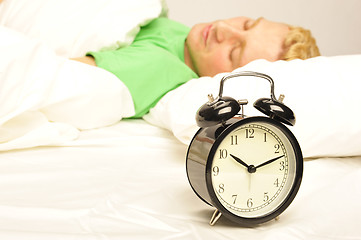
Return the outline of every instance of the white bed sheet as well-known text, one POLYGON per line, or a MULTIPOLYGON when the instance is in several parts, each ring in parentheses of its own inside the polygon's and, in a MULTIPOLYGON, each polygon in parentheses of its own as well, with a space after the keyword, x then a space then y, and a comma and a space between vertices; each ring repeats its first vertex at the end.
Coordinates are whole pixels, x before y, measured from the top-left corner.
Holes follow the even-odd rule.
POLYGON ((214 226, 207 225, 213 209, 202 202, 193 192, 187 180, 185 168, 185 158, 187 146, 181 143, 168 131, 151 125, 142 120, 124 120, 112 126, 98 129, 82 131, 77 141, 70 141, 62 147, 42 147, 4 152, 0 152, 0 239, 48 239, 175 239, 268 239, 361 239, 361 208, 359 204, 361 200, 361 157, 306 159, 305 164, 304 175, 300 190, 294 201, 278 220, 269 222, 256 228, 241 228, 223 218, 214 226))

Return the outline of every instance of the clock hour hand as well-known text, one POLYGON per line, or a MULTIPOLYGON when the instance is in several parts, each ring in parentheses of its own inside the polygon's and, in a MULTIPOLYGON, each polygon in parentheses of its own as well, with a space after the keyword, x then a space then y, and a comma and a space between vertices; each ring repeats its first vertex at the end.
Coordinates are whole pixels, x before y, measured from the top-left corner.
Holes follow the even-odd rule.
POLYGON ((243 161, 239 158, 231 154, 229 155, 236 160, 236 161, 244 166, 248 169, 249 167, 249 165, 248 165, 243 161))
POLYGON ((284 157, 284 155, 280 155, 282 156, 279 156, 270 160, 267 161, 255 167, 256 169, 262 167, 271 163, 283 157, 284 157))

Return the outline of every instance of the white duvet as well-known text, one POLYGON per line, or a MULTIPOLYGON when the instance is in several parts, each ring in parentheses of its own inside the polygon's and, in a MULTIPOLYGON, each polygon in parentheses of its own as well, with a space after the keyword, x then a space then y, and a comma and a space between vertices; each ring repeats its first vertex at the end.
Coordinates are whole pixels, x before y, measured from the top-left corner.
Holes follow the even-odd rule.
POLYGON ((68 57, 79 57, 91 50, 99 50, 105 47, 114 48, 131 43, 138 31, 140 26, 164 13, 163 3, 159 0, 138 0, 134 1, 104 0, 87 1, 83 0, 47 1, 37 0, 33 1, 11 0, 5 0, 0 5, 0 150, 6 150, 46 145, 58 145, 70 140, 77 138, 79 129, 86 129, 97 128, 113 124, 123 118, 134 114, 132 99, 127 88, 112 74, 102 69, 69 60, 68 57))
POLYGON ((31 40, 3 27, 0 27, 1 44, 0 49, 1 54, 0 59, 0 143, 0 150, 38 146, 59 144, 67 140, 75 139, 78 135, 78 129, 87 129, 105 126, 120 120, 122 116, 130 116, 133 112, 131 97, 126 87, 116 77, 104 70, 56 56, 51 49, 36 41, 31 40))

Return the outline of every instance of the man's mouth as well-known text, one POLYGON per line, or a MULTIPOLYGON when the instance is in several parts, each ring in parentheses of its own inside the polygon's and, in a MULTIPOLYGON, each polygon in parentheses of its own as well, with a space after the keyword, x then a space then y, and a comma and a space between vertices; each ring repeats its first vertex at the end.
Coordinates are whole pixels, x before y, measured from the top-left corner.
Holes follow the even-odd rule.
POLYGON ((210 30, 212 26, 213 25, 210 25, 206 26, 203 30, 202 34, 204 41, 204 45, 206 45, 210 30))

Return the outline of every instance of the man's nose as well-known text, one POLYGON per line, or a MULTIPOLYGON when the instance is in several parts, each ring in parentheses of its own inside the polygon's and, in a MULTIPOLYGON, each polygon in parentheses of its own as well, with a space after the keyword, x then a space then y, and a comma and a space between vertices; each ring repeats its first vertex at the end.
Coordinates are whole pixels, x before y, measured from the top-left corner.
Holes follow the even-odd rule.
POLYGON ((242 35, 242 31, 241 29, 229 24, 222 21, 221 20, 218 24, 217 28, 216 37, 218 42, 221 43, 227 41, 238 41, 241 39, 242 35))

